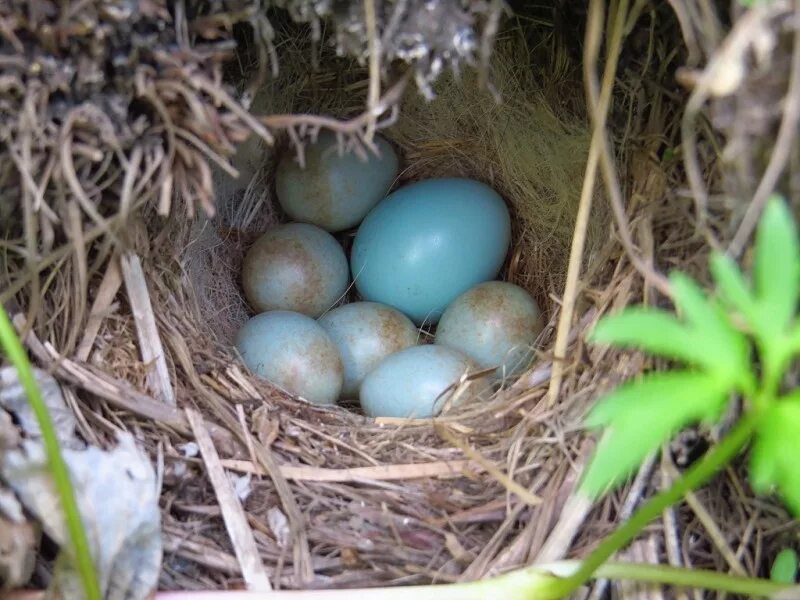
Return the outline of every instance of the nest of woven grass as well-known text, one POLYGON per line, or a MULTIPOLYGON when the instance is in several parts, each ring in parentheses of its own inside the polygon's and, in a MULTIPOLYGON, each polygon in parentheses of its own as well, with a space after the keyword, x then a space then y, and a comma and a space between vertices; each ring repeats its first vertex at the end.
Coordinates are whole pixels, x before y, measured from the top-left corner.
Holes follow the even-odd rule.
MULTIPOLYGON (((684 162, 674 153, 687 129, 686 94, 673 83, 677 67, 710 64, 726 38, 721 14, 676 19, 666 7, 651 10, 638 21, 624 44, 609 128, 613 133, 611 157, 626 202, 615 205, 614 186, 589 182, 594 205, 588 227, 575 233, 575 225, 592 137, 579 60, 586 15, 572 7, 573 14, 524 12, 496 37, 488 88, 481 70, 441 76, 429 84, 438 98, 429 104, 416 90, 387 86, 385 108, 400 107, 383 133, 402 151, 403 182, 435 175, 467 175, 494 185, 507 200, 514 216, 514 245, 502 276, 531 290, 549 317, 530 371, 483 402, 426 422, 374 421, 344 408, 324 409, 302 403, 243 371, 229 345, 233 334, 250 313, 237 286, 242 253, 264 228, 281 220, 271 183, 277 156, 300 151, 322 114, 339 120, 343 144, 362 145, 369 118, 348 129, 370 103, 370 66, 342 58, 314 38, 315 30, 272 18, 274 46, 247 45, 247 26, 235 36, 225 20, 212 20, 218 54, 198 54, 196 39, 168 58, 167 67, 134 67, 132 83, 156 70, 152 101, 168 108, 160 130, 131 130, 111 159, 96 158, 96 148, 115 148, 92 111, 62 122, 27 88, 11 131, 4 132, 3 149, 12 159, 1 185, 0 208, 5 210, 0 299, 25 315, 28 347, 38 364, 55 372, 78 419, 81 435, 94 445, 112 444, 116 429, 132 431, 163 468, 162 511, 165 552, 161 588, 202 589, 241 586, 241 575, 204 462, 190 449, 194 436, 182 408, 194 408, 203 415, 225 465, 247 492, 243 503, 259 552, 275 587, 316 588, 470 580, 540 560, 581 555, 630 513, 633 506, 685 466, 686 443, 643 469, 630 485, 589 510, 569 500, 592 443, 580 426, 585 411, 602 392, 652 366, 641 356, 585 346, 583 338, 599 316, 634 302, 663 302, 657 274, 678 267, 703 276, 709 240, 728 242, 743 211, 688 195, 684 162), (165 367, 159 377, 142 347, 155 343, 138 329, 133 291, 145 286, 165 367), (574 236, 585 238, 584 264, 567 327, 558 332, 574 236), (251 130, 264 155, 256 164, 233 157, 246 179, 231 184, 220 163, 251 130), (186 211, 195 204, 208 208, 214 181, 217 193, 213 218, 186 211), (234 99, 259 81, 249 113, 234 99), (689 50, 674 47, 682 24, 689 50), (265 59, 279 64, 278 75, 265 75, 265 59), (30 124, 55 124, 56 138, 30 124), (240 42, 236 61, 231 59, 233 38, 240 42), (293 121, 271 116, 301 114, 293 121)), ((738 467, 730 470, 650 529, 630 552, 640 560, 763 573, 764 562, 797 533, 780 507, 753 498, 738 467)), ((742 139, 708 128, 696 159, 711 199, 731 191, 722 149, 742 139)), ((794 78, 765 98, 742 97, 742 110, 761 106, 774 117, 747 138, 763 140, 781 125, 781 96, 794 78)), ((795 33, 787 23, 789 3, 775 2, 761 22, 784 42, 795 33)), ((759 70, 746 68, 742 86, 755 91, 759 70)), ((773 59, 779 62, 799 46, 777 44, 773 59)), ((764 162, 738 155, 758 174, 764 162)), ((714 433, 697 431, 700 443, 714 433)), ((89 89, 86 102, 102 97, 89 89)))

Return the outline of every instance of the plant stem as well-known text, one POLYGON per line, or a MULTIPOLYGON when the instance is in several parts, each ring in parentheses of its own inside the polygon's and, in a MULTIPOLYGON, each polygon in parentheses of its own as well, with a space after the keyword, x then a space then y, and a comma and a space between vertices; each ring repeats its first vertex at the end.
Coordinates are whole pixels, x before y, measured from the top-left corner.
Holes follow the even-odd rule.
MULTIPOLYGON (((654 584, 660 584, 700 589, 721 591, 739 595, 759 597, 767 597, 780 592, 796 591, 800 588, 795 585, 758 578, 722 573, 714 571, 659 565, 608 561, 600 566, 591 577, 627 581, 636 581, 654 584)), ((570 577, 580 569, 581 563, 577 561, 561 561, 547 565, 540 565, 538 568, 566 578, 570 577)))
POLYGON ((12 364, 16 369, 20 381, 38 421, 47 458, 49 470, 63 507, 65 520, 74 552, 74 556, 87 599, 92 600, 100 600, 101 596, 97 578, 89 547, 67 468, 62 456, 56 434, 47 408, 37 384, 28 358, 23 347, 3 306, 0 303, 0 345, 5 351, 12 364))
POLYGON ((722 468, 736 455, 749 439, 757 423, 757 415, 747 413, 737 424, 726 437, 715 446, 668 489, 653 497, 634 513, 632 517, 613 532, 583 561, 577 572, 566 580, 565 595, 573 591, 588 580, 600 566, 632 540, 648 523, 659 515, 667 508, 682 498, 687 492, 700 486, 722 468))
POLYGON ((622 580, 637 581, 728 592, 733 594, 756 597, 767 597, 773 594, 790 589, 796 586, 779 583, 766 579, 748 577, 707 570, 699 570, 662 565, 642 564, 630 564, 614 562, 607 562, 596 570, 595 577, 622 580))

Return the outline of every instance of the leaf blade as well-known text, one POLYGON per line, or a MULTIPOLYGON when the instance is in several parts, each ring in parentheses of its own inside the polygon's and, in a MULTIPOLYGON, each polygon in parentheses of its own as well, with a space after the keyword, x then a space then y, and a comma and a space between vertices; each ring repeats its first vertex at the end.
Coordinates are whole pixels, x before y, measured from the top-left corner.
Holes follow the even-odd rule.
POLYGON ((760 422, 751 454, 750 465, 750 480, 754 490, 762 494, 770 493, 774 486, 787 506, 796 517, 800 516, 800 471, 796 465, 796 443, 800 433, 800 391, 776 402, 768 407, 760 422))
POLYGON ((755 291, 759 306, 762 327, 768 327, 772 330, 763 332, 768 335, 774 332, 784 331, 794 315, 800 291, 800 246, 794 221, 788 208, 779 196, 773 196, 768 203, 760 220, 756 236, 754 266, 753 274, 755 291))
POLYGON ((707 298, 699 286, 689 277, 679 272, 674 272, 670 277, 675 303, 687 322, 695 330, 697 342, 710 355, 706 358, 707 364, 714 364, 713 370, 736 385, 741 390, 749 388, 751 381, 750 349, 746 337, 734 327, 726 313, 715 303, 707 298))
POLYGON ((770 579, 775 582, 789 584, 795 583, 797 575, 798 565, 798 555, 792 548, 785 548, 779 552, 774 561, 770 573, 770 579))
POLYGON ((692 422, 718 417, 728 397, 724 382, 707 374, 687 371, 678 371, 654 374, 616 389, 607 396, 593 409, 586 422, 589 427, 606 426, 605 430, 581 483, 581 490, 595 499, 610 486, 617 485, 635 469, 649 453, 655 450, 678 430, 692 422))
POLYGON ((716 252, 710 259, 710 267, 715 282, 725 303, 742 315, 752 329, 756 328, 758 319, 757 308, 754 298, 736 262, 728 256, 716 252))
POLYGON ((634 307, 617 314, 605 317, 598 322, 589 337, 589 341, 596 343, 604 343, 618 347, 635 348, 660 356, 684 361, 698 365, 706 364, 706 352, 698 352, 695 337, 689 329, 678 321, 671 313, 663 310, 640 307, 634 307))

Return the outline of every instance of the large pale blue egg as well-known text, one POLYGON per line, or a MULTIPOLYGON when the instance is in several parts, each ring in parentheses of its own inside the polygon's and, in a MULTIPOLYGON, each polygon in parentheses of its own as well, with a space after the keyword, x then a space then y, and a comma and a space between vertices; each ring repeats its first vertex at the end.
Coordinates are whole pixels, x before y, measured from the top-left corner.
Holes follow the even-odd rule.
POLYGON ((452 398, 463 376, 475 370, 475 365, 464 354, 446 347, 435 345, 423 345, 408 348, 387 357, 367 375, 361 385, 359 396, 361 405, 366 415, 374 417, 418 418, 429 418, 437 415, 447 401, 452 398))
POLYGON ((364 299, 393 306, 410 317, 418 324, 436 322, 445 308, 459 295, 478 283, 493 279, 502 266, 509 247, 511 230, 509 212, 501 197, 485 184, 468 179, 446 178, 421 181, 396 190, 370 212, 358 230, 351 253, 351 268, 356 287, 364 299))
POLYGON ((540 310, 536 302, 526 290, 509 282, 493 281, 477 285, 455 299, 444 312, 436 331, 436 343, 459 350, 471 358, 482 368, 497 368, 496 375, 500 377, 513 377, 520 374, 529 366, 533 356, 533 345, 543 327, 540 310))
POLYGON ((398 311, 388 306, 370 302, 356 302, 341 306, 323 315, 318 321, 328 333, 340 351, 344 368, 344 383, 342 391, 342 398, 356 398, 363 379, 379 363, 389 355, 414 345, 418 343, 419 331, 407 317, 398 311))
POLYGON ((334 232, 354 227, 360 223, 366 215, 386 194, 398 173, 398 157, 391 145, 378 135, 374 139, 378 154, 368 149, 366 160, 353 152, 340 153, 336 136, 332 132, 322 131, 316 141, 305 148, 305 166, 301 167, 294 154, 287 154, 278 165, 276 176, 276 191, 279 203, 292 220, 310 223, 334 232))
POLYGON ((335 403, 340 394, 343 382, 343 366, 337 347, 325 331, 314 319, 298 313, 287 311, 272 311, 259 314, 247 321, 236 335, 236 346, 246 366, 254 373, 268 380, 279 387, 312 403, 320 405, 330 405, 335 403))
POLYGON ((242 267, 242 282, 245 295, 252 308, 257 312, 273 310, 289 310, 316 317, 333 306, 343 295, 347 288, 349 273, 346 256, 341 246, 329 233, 313 225, 298 223, 291 223, 271 228, 257 240, 245 256, 242 267))

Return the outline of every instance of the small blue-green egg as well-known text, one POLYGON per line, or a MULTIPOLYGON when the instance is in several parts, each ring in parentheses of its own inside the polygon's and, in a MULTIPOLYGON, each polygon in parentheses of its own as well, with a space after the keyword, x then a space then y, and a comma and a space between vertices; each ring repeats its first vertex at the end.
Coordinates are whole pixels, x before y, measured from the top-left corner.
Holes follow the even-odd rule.
POLYGON ((356 302, 341 306, 323 315, 318 321, 328 333, 340 351, 344 367, 344 383, 342 391, 342 398, 356 398, 363 379, 382 359, 396 352, 417 344, 419 335, 419 331, 407 317, 398 311, 388 306, 370 302, 356 302))
POLYGON ((493 279, 502 267, 510 242, 511 229, 509 212, 501 197, 485 184, 467 179, 452 178, 426 180, 409 185, 392 193, 369 213, 358 230, 351 253, 351 267, 356 287, 364 299, 391 305, 407 315, 418 324, 436 322, 445 308, 460 294, 478 283, 493 279))
POLYGON ((366 150, 367 156, 362 158, 352 151, 340 153, 336 135, 327 131, 322 131, 316 141, 305 148, 305 166, 301 167, 294 154, 288 154, 280 161, 276 174, 276 191, 279 203, 292 220, 311 223, 330 231, 341 231, 358 225, 366 215, 387 193, 398 173, 398 157, 391 145, 383 138, 376 136, 374 141, 378 151, 377 155, 371 150, 366 150))
POLYGON ((427 418, 436 416, 457 388, 462 376, 475 370, 475 366, 467 356, 455 350, 437 345, 422 345, 408 348, 387 357, 363 379, 359 392, 360 403, 365 413, 371 417, 427 418))
POLYGON ((291 223, 271 228, 258 239, 245 256, 242 267, 242 283, 246 298, 254 311, 283 310, 295 311, 315 318, 333 306, 343 295, 347 288, 349 273, 346 255, 337 241, 327 232, 313 225, 297 223, 291 223))
POLYGON ((477 285, 455 299, 445 311, 438 325, 435 339, 436 343, 461 351, 475 361, 483 369, 498 367, 496 377, 512 377, 518 375, 528 367, 533 356, 532 347, 543 327, 540 310, 536 302, 526 290, 513 284, 499 281, 492 281, 477 285))
POLYGON ((243 325, 236 336, 236 347, 246 365, 251 371, 287 391, 317 405, 330 405, 335 403, 340 394, 343 382, 343 368, 338 349, 326 332, 314 319, 295 312, 285 311, 271 311, 254 316, 243 325))

